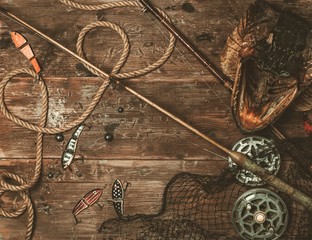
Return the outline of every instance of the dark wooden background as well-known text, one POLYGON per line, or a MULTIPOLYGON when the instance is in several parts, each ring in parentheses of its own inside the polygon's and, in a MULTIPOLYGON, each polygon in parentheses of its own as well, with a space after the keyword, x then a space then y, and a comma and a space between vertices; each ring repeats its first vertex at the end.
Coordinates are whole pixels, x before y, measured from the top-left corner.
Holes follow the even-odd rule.
MULTIPOLYGON (((154 213, 159 210, 165 185, 174 175, 183 171, 207 175, 218 175, 227 164, 223 157, 210 153, 214 152, 223 155, 213 147, 129 93, 118 87, 108 89, 95 110, 86 122, 91 128, 83 131, 79 141, 77 153, 85 159, 84 163, 75 162, 70 169, 63 170, 60 163, 60 157, 73 131, 64 133, 65 140, 59 144, 53 135, 45 135, 44 140, 44 165, 40 182, 30 191, 37 212, 34 239, 100 239, 97 230, 104 220, 116 216, 112 205, 106 203, 103 209, 93 206, 79 215, 83 222, 75 226, 71 213, 75 204, 84 194, 93 189, 103 187, 104 191, 100 203, 111 198, 111 186, 115 179, 132 182, 126 193, 125 213, 129 215, 137 213, 154 213), (113 142, 104 142, 104 135, 107 131, 114 135, 113 142), (125 111, 118 114, 117 107, 123 107, 125 111)), ((125 81, 125 83, 224 145, 230 147, 243 136, 236 127, 230 112, 230 94, 218 84, 206 69, 202 67, 179 42, 169 61, 156 71, 145 76, 125 81)), ((0 5, 33 25, 74 51, 78 32, 90 22, 98 20, 110 21, 118 24, 128 33, 131 43, 131 55, 121 73, 141 68, 157 60, 163 53, 168 43, 166 32, 151 15, 142 13, 139 8, 120 8, 111 10, 86 12, 70 8, 54 0, 0 0, 0 5)), ((12 28, 24 34, 31 44, 43 68, 50 96, 48 126, 54 127, 61 126, 74 120, 86 109, 102 80, 90 74, 80 63, 21 27, 1 16, 12 28)), ((219 57, 227 37, 231 32, 251 1, 225 0, 174 0, 170 1, 156 0, 152 2, 166 11, 174 23, 215 65, 219 66, 219 57)), ((33 175, 34 165, 36 133, 17 126, 0 114, 0 171, 11 171, 29 179, 33 175)), ((10 110, 14 113, 32 122, 37 122, 40 114, 39 89, 36 85, 30 84, 32 80, 25 77, 18 77, 7 86, 6 97, 10 110)), ((101 29, 88 34, 85 44, 85 51, 89 60, 106 71, 110 71, 116 62, 122 48, 121 41, 116 33, 106 29, 101 29)), ((29 67, 29 63, 10 42, 0 42, 0 79, 16 68, 29 67)), ((0 218, 0 239, 24 239, 26 225, 26 214, 16 219, 0 218)), ((299 114, 288 110, 276 124, 289 137, 306 137, 299 114)), ((312 5, 310 0, 292 1, 275 0, 270 2, 280 8, 288 9, 312 22, 312 5)), ((21 203, 17 195, 6 193, 0 197, 0 205, 12 210, 21 203)), ((282 152, 283 164, 287 164, 290 157, 282 152)), ((82 3, 102 3, 107 1, 87 0, 82 3)))

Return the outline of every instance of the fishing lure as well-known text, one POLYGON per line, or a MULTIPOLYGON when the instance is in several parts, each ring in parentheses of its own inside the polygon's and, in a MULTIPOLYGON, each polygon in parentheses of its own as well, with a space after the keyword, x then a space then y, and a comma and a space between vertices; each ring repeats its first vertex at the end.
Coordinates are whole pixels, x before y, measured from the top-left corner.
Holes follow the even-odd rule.
POLYGON ((61 163, 63 168, 64 169, 68 168, 71 164, 73 162, 77 146, 78 142, 78 139, 82 132, 85 126, 84 124, 81 124, 72 135, 64 151, 61 159, 61 163))
POLYGON ((2 41, 6 42, 8 39, 8 35, 10 35, 12 41, 17 49, 19 49, 28 60, 29 60, 33 67, 35 71, 38 75, 41 73, 41 68, 39 63, 30 45, 25 37, 20 33, 11 29, 4 21, 0 21, 0 41, 2 41), (6 34, 4 33, 8 32, 11 34, 6 34))
POLYGON ((126 182, 126 186, 124 188, 122 182, 118 179, 116 179, 112 187, 112 200, 114 208, 117 214, 120 218, 123 218, 124 214, 124 203, 125 193, 130 183, 126 182))
POLYGON ((80 213, 89 207, 95 204, 97 204, 101 209, 102 207, 99 203, 98 205, 98 200, 99 200, 103 192, 103 188, 98 188, 90 191, 86 194, 85 194, 83 198, 78 201, 78 202, 75 206, 72 212, 73 215, 75 220, 75 224, 81 223, 82 222, 81 220, 77 218, 78 214, 80 213))
POLYGON ((37 59, 30 45, 26 39, 23 35, 15 31, 11 31, 11 37, 14 44, 16 48, 18 48, 31 63, 35 71, 38 75, 41 73, 41 68, 37 59))
MULTIPOLYGON (((221 66, 224 72, 234 81, 231 102, 233 115, 239 128, 245 132, 253 132, 264 128, 275 121, 286 108, 302 93, 311 87, 312 75, 311 52, 312 54, 311 27, 307 22, 292 14, 285 12, 280 13, 276 11, 265 1, 258 0, 250 6, 244 18, 241 19, 238 25, 233 32, 228 38, 223 52, 221 58, 221 66)), ((312 98, 310 94, 311 102, 305 107, 312 108, 312 98)), ((299 102, 303 99, 298 98, 295 102, 299 102)))

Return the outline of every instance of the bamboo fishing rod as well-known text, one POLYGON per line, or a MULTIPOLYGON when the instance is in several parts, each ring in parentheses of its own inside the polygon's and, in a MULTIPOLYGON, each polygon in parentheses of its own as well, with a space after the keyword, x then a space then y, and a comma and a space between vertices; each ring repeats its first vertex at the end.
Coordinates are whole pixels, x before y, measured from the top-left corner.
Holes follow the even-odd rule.
POLYGON ((107 77, 107 81, 112 81, 124 88, 126 90, 156 109, 167 116, 186 128, 198 136, 202 138, 228 155, 237 165, 253 173, 261 178, 266 182, 280 191, 286 193, 291 198, 296 201, 302 204, 307 209, 312 212, 312 199, 308 196, 300 191, 296 189, 277 177, 271 174, 268 170, 264 169, 249 159, 246 155, 229 149, 217 142, 212 138, 204 134, 176 116, 166 110, 129 87, 120 82, 119 80, 114 78, 89 62, 48 36, 8 11, 1 7, 0 8, 0 13, 24 27, 37 34, 38 36, 54 45, 60 49, 99 73, 103 78, 103 76, 107 77))

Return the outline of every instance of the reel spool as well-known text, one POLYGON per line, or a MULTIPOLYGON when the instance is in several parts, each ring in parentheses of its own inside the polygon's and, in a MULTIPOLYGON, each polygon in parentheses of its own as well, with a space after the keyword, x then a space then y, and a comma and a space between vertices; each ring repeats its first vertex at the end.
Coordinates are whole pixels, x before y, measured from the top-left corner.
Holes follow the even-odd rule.
POLYGON ((286 206, 283 200, 279 196, 272 192, 266 189, 259 188, 257 189, 253 189, 246 192, 239 197, 234 206, 232 213, 232 220, 235 230, 243 239, 262 240, 274 240, 279 238, 287 228, 288 220, 288 211, 286 206))
MULTIPOLYGON (((232 149, 234 151, 240 152, 248 156, 249 159, 255 162, 260 166, 266 169, 275 175, 278 173, 280 166, 280 155, 273 141, 259 136, 251 136, 242 139, 235 143, 232 149)), ((240 168, 233 162, 231 158, 228 159, 229 166, 233 174, 238 181, 249 186, 262 186, 266 183, 259 177, 249 171, 240 168)))

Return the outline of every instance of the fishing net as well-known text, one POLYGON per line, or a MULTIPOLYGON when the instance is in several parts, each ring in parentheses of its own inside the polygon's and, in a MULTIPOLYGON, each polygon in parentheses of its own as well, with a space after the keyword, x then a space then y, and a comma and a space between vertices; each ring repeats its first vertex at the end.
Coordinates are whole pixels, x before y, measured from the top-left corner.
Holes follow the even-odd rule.
MULTIPOLYGON (((232 211, 237 200, 242 194, 252 188, 239 183, 231 173, 229 169, 225 169, 219 176, 211 176, 199 175, 188 173, 181 173, 175 176, 167 185, 164 191, 162 207, 160 211, 153 215, 148 215, 140 214, 107 220, 103 222, 100 231, 103 235, 103 239, 136 239, 140 240, 151 239, 160 240, 175 239, 184 240, 216 239, 220 240, 231 239, 243 239, 234 231, 232 220, 232 211)), ((286 204, 288 211, 288 225, 285 231, 279 239, 311 239, 312 235, 312 214, 306 210, 298 203, 291 200, 288 196, 278 192, 265 184, 264 188, 269 189, 279 195, 286 204)), ((311 196, 312 179, 295 162, 291 162, 287 168, 286 173, 279 177, 303 192, 311 196)))

